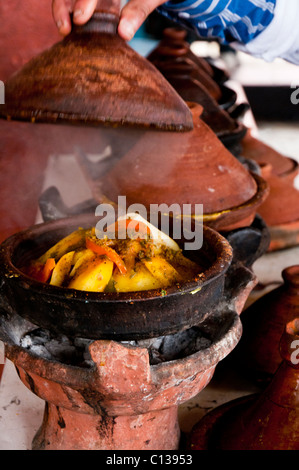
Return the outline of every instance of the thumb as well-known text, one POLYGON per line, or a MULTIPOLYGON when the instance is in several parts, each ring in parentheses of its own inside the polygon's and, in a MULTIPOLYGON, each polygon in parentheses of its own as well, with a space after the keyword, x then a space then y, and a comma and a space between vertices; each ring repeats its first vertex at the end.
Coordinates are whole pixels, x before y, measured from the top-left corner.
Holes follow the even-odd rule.
POLYGON ((121 37, 127 41, 131 40, 137 31, 150 14, 159 6, 165 3, 168 0, 129 0, 129 1, 122 10, 119 24, 118 28, 118 32, 121 37))

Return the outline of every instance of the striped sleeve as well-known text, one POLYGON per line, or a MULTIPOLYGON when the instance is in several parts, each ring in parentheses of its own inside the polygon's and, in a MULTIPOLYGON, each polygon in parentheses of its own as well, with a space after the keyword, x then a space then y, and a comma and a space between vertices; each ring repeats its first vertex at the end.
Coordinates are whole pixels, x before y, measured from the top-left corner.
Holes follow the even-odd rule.
POLYGON ((194 29, 199 36, 206 38, 217 37, 222 44, 229 44, 233 42, 238 42, 245 45, 254 39, 269 26, 273 19, 277 0, 187 0, 179 1, 168 1, 157 9, 161 14, 185 27, 194 29))

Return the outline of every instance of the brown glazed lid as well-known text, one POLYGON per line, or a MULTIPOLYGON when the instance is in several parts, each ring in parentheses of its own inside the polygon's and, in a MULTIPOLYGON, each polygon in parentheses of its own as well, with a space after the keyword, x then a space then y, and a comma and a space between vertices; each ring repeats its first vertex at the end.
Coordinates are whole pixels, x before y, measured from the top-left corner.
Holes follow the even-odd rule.
POLYGON ((203 204, 204 213, 210 214, 239 206, 253 198, 257 192, 257 185, 254 179, 240 162, 227 150, 214 133, 201 119, 202 107, 195 104, 189 104, 193 115, 194 127, 193 131, 179 134, 175 133, 146 132, 136 145, 116 164, 101 183, 101 189, 103 194, 113 201, 117 201, 118 196, 126 196, 128 204, 139 203, 144 205, 149 209, 151 204, 179 204, 182 208, 182 204, 191 204, 193 211, 195 204, 203 204))
POLYGON ((177 131, 192 129, 192 117, 187 105, 151 63, 137 53, 117 34, 120 6, 120 0, 101 0, 91 20, 85 26, 74 26, 72 33, 63 40, 30 61, 7 81, 5 88, 7 104, 0 106, 0 113, 3 118, 39 122, 58 123, 63 122, 96 125, 100 124, 111 125, 131 125, 177 131))

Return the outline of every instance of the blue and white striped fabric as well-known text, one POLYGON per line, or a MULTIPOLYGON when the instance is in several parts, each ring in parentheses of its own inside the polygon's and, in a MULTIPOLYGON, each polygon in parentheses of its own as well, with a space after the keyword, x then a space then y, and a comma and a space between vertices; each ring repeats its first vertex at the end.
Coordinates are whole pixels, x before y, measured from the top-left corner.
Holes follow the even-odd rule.
POLYGON ((188 28, 194 29, 199 36, 206 38, 217 37, 222 44, 229 44, 236 41, 243 44, 246 44, 258 36, 271 22, 273 18, 276 4, 276 0, 187 0, 177 1, 167 2, 158 8, 158 11, 170 19, 188 28))

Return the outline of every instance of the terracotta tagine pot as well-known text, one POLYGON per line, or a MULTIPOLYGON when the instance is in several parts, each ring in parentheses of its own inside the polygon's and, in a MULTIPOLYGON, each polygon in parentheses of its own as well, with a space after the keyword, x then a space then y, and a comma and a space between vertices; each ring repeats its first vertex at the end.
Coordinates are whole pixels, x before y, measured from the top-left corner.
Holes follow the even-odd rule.
MULTIPOLYGON (((241 152, 241 146, 242 140, 247 131, 246 127, 232 117, 228 111, 221 106, 213 97, 192 71, 193 67, 186 63, 176 64, 161 68, 162 73, 171 85, 186 102, 193 102, 203 106, 203 112, 201 116, 202 120, 210 127, 229 150, 238 149, 238 156, 241 152)), ((230 103, 234 105, 234 98, 230 103)))
POLYGON ((211 77, 204 72, 191 60, 187 58, 183 58, 179 57, 174 60, 172 59, 167 60, 160 62, 154 62, 154 64, 161 73, 167 78, 170 71, 177 69, 177 73, 179 73, 181 67, 188 67, 188 72, 189 76, 195 79, 201 83, 212 97, 218 102, 221 98, 222 95, 220 87, 211 77))
POLYGON ((0 109, 2 118, 36 122, 59 123, 75 123, 95 125, 104 124, 111 126, 133 125, 147 128, 152 127, 165 130, 189 131, 192 127, 192 116, 187 106, 158 70, 147 60, 134 51, 117 33, 120 10, 120 0, 100 0, 90 21, 82 26, 73 26, 72 32, 61 41, 31 60, 18 72, 8 79, 5 85, 6 102, 0 109))
POLYGON ((192 51, 190 45, 187 41, 187 30, 177 27, 168 27, 163 30, 163 37, 158 46, 149 54, 148 59, 152 61, 159 60, 160 57, 162 61, 164 56, 169 57, 180 57, 182 56, 187 58, 194 62, 198 67, 203 69, 205 73, 214 78, 215 73, 213 67, 206 59, 196 55, 192 51), (163 54, 162 46, 167 46, 168 48, 167 52, 163 54))
POLYGON ((159 45, 149 54, 147 58, 151 62, 163 73, 164 69, 170 65, 181 64, 189 64, 192 68, 192 74, 194 74, 199 82, 203 84, 213 98, 217 100, 221 99, 221 87, 213 80, 213 69, 205 60, 198 57, 191 51, 190 46, 185 40, 186 32, 170 28, 166 28, 163 33, 163 38, 159 45))
POLYGON ((261 141, 254 137, 250 131, 248 131, 242 141, 242 155, 246 158, 253 160, 262 165, 267 164, 271 165, 273 174, 276 176, 283 177, 285 180, 294 181, 299 172, 299 166, 298 162, 291 158, 285 156, 261 141))
POLYGON ((203 204, 203 222, 219 231, 228 230, 251 224, 258 208, 267 195, 268 191, 266 183, 257 175, 251 175, 243 165, 226 149, 217 137, 201 119, 202 107, 195 104, 189 104, 193 115, 194 130, 183 134, 151 132, 145 134, 133 148, 119 161, 98 185, 99 198, 104 194, 110 201, 117 202, 118 196, 126 196, 128 204, 140 203, 150 209, 151 204, 178 204, 181 208, 183 214, 183 204, 189 204, 191 208, 191 214, 195 215, 195 204, 203 204))
POLYGON ((216 409, 204 417, 193 429, 188 446, 191 450, 299 450, 299 397, 298 393, 299 381, 299 317, 287 324, 279 345, 282 361, 272 381, 263 393, 235 400, 216 409))
POLYGON ((208 58, 197 56, 192 50, 187 38, 188 32, 184 29, 176 26, 164 28, 162 40, 154 50, 149 54, 148 58, 151 60, 159 60, 159 57, 163 59, 163 55, 160 54, 160 46, 168 45, 168 54, 170 57, 170 48, 172 48, 172 56, 176 57, 180 55, 187 58, 195 63, 199 67, 203 69, 206 73, 212 77, 214 81, 220 85, 224 84, 229 78, 229 74, 223 69, 218 67, 208 58))
POLYGON ((263 178, 268 182, 270 191, 269 196, 259 209, 259 212, 269 226, 276 226, 293 222, 299 221, 299 191, 291 184, 289 184, 289 180, 278 176, 274 174, 272 165, 268 164, 261 164, 261 170, 263 178))
POLYGON ((293 179, 288 176, 278 176, 274 173, 272 165, 268 164, 260 164, 262 175, 269 185, 269 196, 259 208, 259 213, 268 225, 270 231, 271 237, 270 251, 288 247, 295 246, 299 243, 299 191, 294 185, 293 179))
POLYGON ((295 265, 284 269, 282 273, 283 280, 283 284, 260 298, 242 313, 242 321, 244 329, 242 338, 235 352, 234 356, 237 362, 248 369, 256 379, 264 381, 272 377, 276 371, 281 361, 281 357, 279 351, 279 342, 284 330, 286 323, 290 322, 299 317, 299 266, 295 265))

